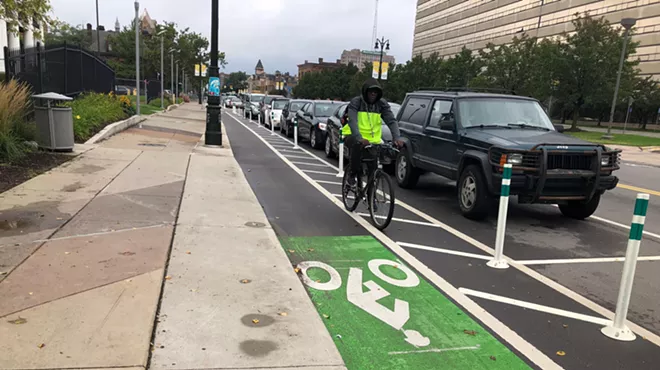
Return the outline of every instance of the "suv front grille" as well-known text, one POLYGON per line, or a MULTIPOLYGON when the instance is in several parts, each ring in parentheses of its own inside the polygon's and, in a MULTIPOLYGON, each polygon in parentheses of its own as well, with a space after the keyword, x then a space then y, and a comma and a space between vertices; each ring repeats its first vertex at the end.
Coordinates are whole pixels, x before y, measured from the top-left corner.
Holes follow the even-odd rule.
POLYGON ((591 170, 592 168, 593 155, 577 154, 548 154, 547 169, 550 170, 556 169, 575 170, 591 170))

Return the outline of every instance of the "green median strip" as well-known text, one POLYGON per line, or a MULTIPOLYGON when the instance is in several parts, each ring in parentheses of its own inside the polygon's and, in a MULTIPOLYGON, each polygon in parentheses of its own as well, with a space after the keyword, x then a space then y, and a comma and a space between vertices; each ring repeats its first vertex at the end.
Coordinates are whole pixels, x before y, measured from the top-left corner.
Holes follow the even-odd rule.
POLYGON ((317 309, 349 369, 529 369, 528 365, 434 287, 403 264, 394 255, 371 236, 350 237, 302 237, 282 238, 281 242, 298 271, 317 309))

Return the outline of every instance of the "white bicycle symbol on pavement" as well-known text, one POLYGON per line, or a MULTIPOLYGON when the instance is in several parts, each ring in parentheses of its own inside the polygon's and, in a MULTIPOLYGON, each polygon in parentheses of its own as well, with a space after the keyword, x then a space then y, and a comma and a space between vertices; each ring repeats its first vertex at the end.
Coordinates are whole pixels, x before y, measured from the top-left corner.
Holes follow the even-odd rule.
MULTIPOLYGON (((346 288, 348 301, 397 330, 403 332, 405 341, 416 347, 424 347, 430 345, 430 339, 424 336, 415 330, 404 330, 403 327, 410 318, 409 303, 405 301, 395 298, 393 311, 377 302, 391 294, 378 284, 371 280, 364 282, 362 268, 350 268, 346 288), (362 284, 366 287, 368 291, 363 291, 362 284)), ((306 261, 297 264, 301 271, 303 283, 313 289, 328 291, 339 289, 342 284, 342 278, 335 268, 322 262, 316 261, 306 261), (330 280, 322 283, 310 279, 306 271, 311 268, 321 268, 330 274, 330 280)), ((383 259, 375 259, 368 262, 368 268, 377 277, 387 283, 398 287, 411 288, 419 285, 420 281, 417 275, 407 267, 394 261, 383 259), (384 265, 394 267, 405 273, 406 279, 396 279, 386 275, 379 268, 384 265)))

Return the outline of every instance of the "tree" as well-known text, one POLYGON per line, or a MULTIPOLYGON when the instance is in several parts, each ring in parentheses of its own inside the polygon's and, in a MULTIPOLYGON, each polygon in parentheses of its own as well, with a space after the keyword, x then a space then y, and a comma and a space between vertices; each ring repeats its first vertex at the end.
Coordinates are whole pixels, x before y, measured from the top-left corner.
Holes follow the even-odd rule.
POLYGON ((480 51, 479 53, 484 66, 485 67, 481 75, 481 79, 488 87, 501 89, 506 92, 521 95, 532 95, 534 91, 534 85, 535 80, 533 77, 536 72, 535 66, 537 49, 536 39, 524 35, 521 37, 514 37, 511 44, 506 45, 496 46, 492 43, 487 45, 486 49, 480 51))
POLYGON ((248 77, 245 72, 232 72, 227 76, 223 82, 224 90, 238 91, 249 88, 247 83, 248 77))
POLYGON ((91 41, 90 38, 85 30, 79 27, 70 25, 68 23, 57 20, 53 20, 45 36, 45 41, 46 45, 59 44, 67 43, 73 45, 86 45, 91 41))
MULTIPOLYGON (((613 92, 623 40, 622 33, 618 30, 611 27, 608 21, 603 18, 594 18, 587 14, 583 16, 577 15, 573 22, 575 33, 571 34, 563 34, 567 41, 561 44, 561 56, 557 61, 557 67, 559 72, 558 95, 567 107, 573 111, 573 120, 571 130, 577 130, 577 122, 581 109, 586 105, 594 105, 606 103, 608 95, 610 100, 613 92)), ((635 52, 637 43, 631 42, 627 49, 626 58, 635 52)), ((625 65, 626 71, 631 71, 638 62, 634 61, 626 61, 625 65)))
POLYGON ((444 86, 451 87, 469 87, 472 80, 480 74, 482 66, 481 60, 473 54, 472 50, 463 47, 461 51, 447 60, 445 65, 446 75, 443 80, 437 81, 437 86, 442 86, 444 81, 444 86))
POLYGON ((48 15, 51 9, 50 0, 2 0, 0 7, 0 18, 6 20, 9 32, 17 32, 20 27, 25 25, 30 18, 32 23, 40 25, 39 29, 33 28, 36 37, 40 39, 41 35, 40 29, 46 24, 50 24, 51 20, 48 15))

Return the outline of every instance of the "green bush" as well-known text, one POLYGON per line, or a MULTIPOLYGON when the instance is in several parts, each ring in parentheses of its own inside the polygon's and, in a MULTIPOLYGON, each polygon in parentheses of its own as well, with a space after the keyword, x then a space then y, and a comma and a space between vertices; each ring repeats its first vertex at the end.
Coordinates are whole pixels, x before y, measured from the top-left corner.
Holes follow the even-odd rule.
POLYGON ((74 134, 76 142, 84 142, 108 124, 125 119, 129 116, 130 112, 126 111, 122 103, 122 99, 112 94, 86 93, 80 95, 72 101, 61 104, 72 108, 73 112, 74 130, 74 134))
POLYGON ((30 88, 25 84, 20 83, 15 80, 5 83, 0 83, 0 161, 5 162, 12 162, 21 158, 30 150, 28 146, 24 145, 25 140, 32 140, 34 137, 33 126, 28 126, 26 122, 26 117, 32 106, 30 97, 31 93, 30 88))

